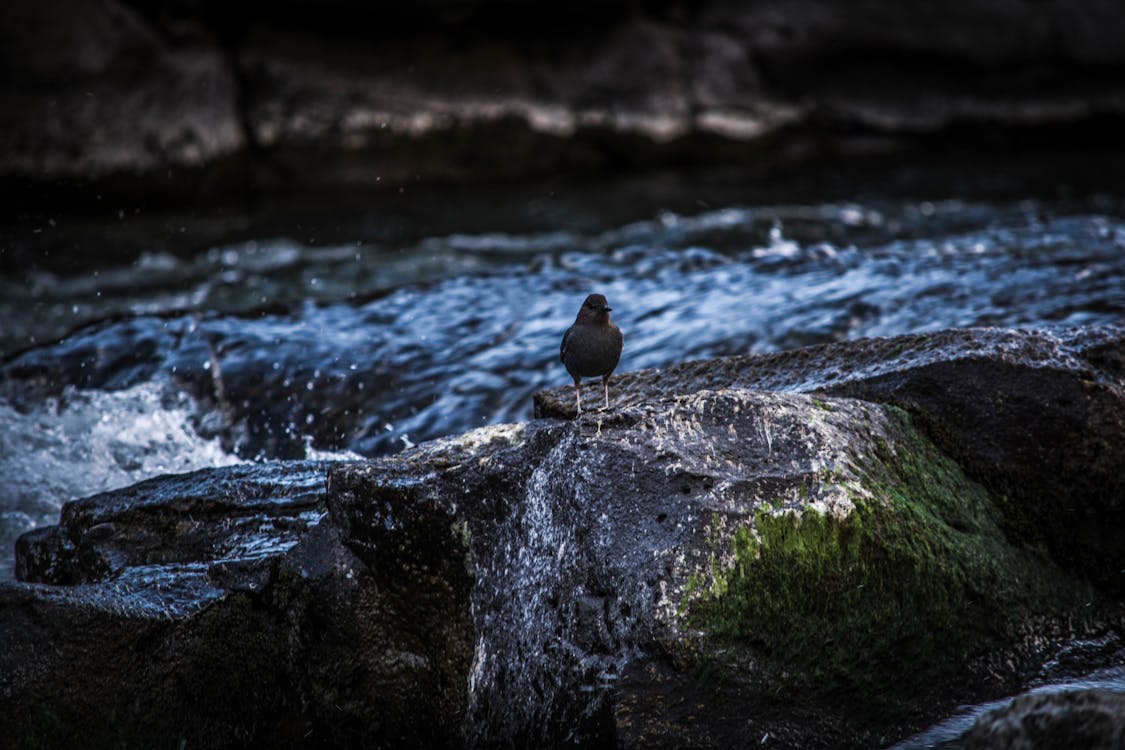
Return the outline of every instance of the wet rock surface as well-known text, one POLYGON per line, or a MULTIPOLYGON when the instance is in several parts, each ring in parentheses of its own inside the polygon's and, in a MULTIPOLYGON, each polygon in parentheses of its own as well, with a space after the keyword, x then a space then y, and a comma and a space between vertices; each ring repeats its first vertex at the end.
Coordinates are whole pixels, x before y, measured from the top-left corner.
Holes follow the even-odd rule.
POLYGON ((293 683, 279 679, 289 656, 291 628, 256 602, 263 585, 274 577, 280 554, 291 547, 323 511, 323 469, 312 464, 295 464, 229 468, 158 479, 68 505, 60 526, 34 531, 20 542, 20 570, 30 582, 0 589, 0 665, 0 698, 4 703, 3 732, 15 744, 34 747, 160 745, 172 740, 219 746, 243 745, 253 738, 292 745, 300 735, 290 719, 302 703, 293 683))
MULTIPOLYGON (((1056 333, 974 329, 824 345, 766 355, 727 358, 622 374, 614 378, 612 389, 617 404, 626 405, 689 393, 702 388, 734 387, 842 395, 899 406, 916 415, 920 427, 971 476, 989 487, 1003 505, 1008 532, 1030 546, 1044 545, 1058 561, 1103 584, 1120 588, 1124 566, 1125 484, 1118 467, 1125 464, 1125 443, 1105 439, 1125 425, 1125 382, 1120 357, 1125 348, 1124 329, 1112 327, 1056 333)), ((566 388, 536 393, 536 416, 573 416, 572 392, 566 388)))
MULTIPOLYGON (((713 381, 645 393, 653 373, 634 374, 613 409, 580 417, 487 427, 366 462, 267 464, 161 478, 68 505, 57 528, 33 532, 20 543, 22 582, 0 587, 0 688, 0 730, 50 746, 81 737, 89 747, 173 737, 211 745, 331 743, 340 746, 731 746, 764 739, 778 747, 885 747, 963 702, 1013 693, 1081 639, 1121 641, 1120 582, 1099 575, 1121 550, 1091 544, 1081 557, 1067 556, 1061 542, 1030 544, 998 489, 964 470, 932 425, 964 405, 955 399, 911 402, 917 370, 944 365, 987 369, 994 391, 1026 384, 1025 369, 1069 381, 1103 410, 1120 407, 1120 332, 1108 329, 1065 338, 973 331, 840 345, 819 354, 789 352, 768 360, 713 361, 713 381), (794 381, 820 382, 848 361, 850 395, 751 390, 753 377, 783 377, 788 356, 794 381)), ((1071 494, 1075 515, 1117 523, 1119 486, 1089 465, 1091 494, 1071 494)), ((1075 433, 1121 446, 1122 420, 1101 418, 1075 433)), ((1023 517, 1054 518, 1052 501, 1031 490, 1022 497, 1023 517)), ((1058 391, 1035 386, 1020 396, 1047 410, 1058 391)), ((701 382, 710 368, 682 365, 701 382)))
POLYGON ((1022 696, 1004 708, 995 710, 981 717, 965 737, 965 750, 984 750, 998 748, 1010 750, 1029 750, 1042 747, 1081 747, 1093 750, 1108 750, 1125 745, 1125 693, 1103 690, 1077 690, 1054 693, 1022 696))
POLYGON ((323 488, 325 467, 309 461, 235 466, 221 471, 207 470, 152 479, 122 489, 67 503, 57 526, 34 531, 21 537, 16 555, 21 564, 16 576, 25 581, 72 585, 89 583, 118 575, 130 568, 205 561, 245 564, 272 557, 292 546, 323 514, 323 488))

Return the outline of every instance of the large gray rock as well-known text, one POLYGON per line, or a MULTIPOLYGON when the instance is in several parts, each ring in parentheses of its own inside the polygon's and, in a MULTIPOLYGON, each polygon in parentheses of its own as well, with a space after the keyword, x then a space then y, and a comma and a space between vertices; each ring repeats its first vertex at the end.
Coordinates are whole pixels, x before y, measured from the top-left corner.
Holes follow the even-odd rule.
MULTIPOLYGON (((1116 464, 1123 436, 1121 330, 1111 328, 1054 335, 982 330, 856 342, 753 358, 732 358, 622 376, 611 411, 485 428, 371 462, 262 464, 163 477, 66 505, 58 525, 21 538, 17 569, 25 582, 0 585, 0 734, 38 746, 148 744, 178 737, 190 744, 505 745, 731 746, 752 739, 783 747, 878 746, 913 733, 959 703, 1009 694, 1055 668, 1076 638, 1118 642, 1123 633, 1117 528, 1122 500, 1116 464), (1017 513, 1009 495, 1013 465, 1026 473, 1017 513)), ((539 394, 538 411, 566 417, 569 390, 539 394)))
POLYGON ((191 564, 202 560, 250 562, 274 556, 293 546, 308 528, 316 524, 323 513, 324 467, 312 462, 292 462, 285 464, 242 465, 219 471, 202 471, 163 477, 65 504, 58 525, 35 530, 19 538, 17 577, 23 581, 70 585, 90 583, 117 576, 127 570, 170 564, 191 564))
POLYGON ((285 575, 307 575, 306 569, 279 568, 279 555, 294 545, 323 511, 323 468, 311 463, 238 467, 160 478, 67 505, 59 526, 32 532, 20 541, 18 569, 32 583, 0 584, 0 732, 13 747, 157 747, 184 742, 206 746, 237 746, 252 741, 294 746, 305 731, 299 717, 303 701, 293 681, 282 679, 299 630, 262 602, 263 585, 285 575))
POLYGON ((239 467, 158 480, 67 506, 60 527, 24 538, 20 569, 32 582, 0 587, 0 733, 42 746, 144 744, 173 737, 204 745, 326 743, 349 746, 730 746, 764 738, 777 747, 873 747, 910 734, 958 703, 1012 692, 1073 638, 1121 632, 1119 604, 1005 534, 998 499, 922 436, 906 412, 863 400, 729 388, 700 390, 628 404, 573 420, 488 427, 368 463, 239 467), (278 539, 276 546, 245 543, 244 529, 278 539))
MULTIPOLYGON (((783 352, 684 363, 672 367, 628 373, 615 377, 610 389, 617 405, 637 404, 694 392, 700 389, 745 388, 842 395, 899 406, 916 416, 919 427, 972 477, 990 488, 1002 511, 1006 532, 1021 543, 1048 550, 1060 563, 1119 592, 1125 589, 1125 479, 1119 468, 1125 464, 1125 442, 1115 438, 1125 421, 1125 328, 1112 326, 1098 329, 1071 329, 1057 333, 992 329, 967 329, 815 346, 783 352)), ((574 411, 572 389, 564 388, 536 393, 535 412, 538 417, 570 417, 574 411)))

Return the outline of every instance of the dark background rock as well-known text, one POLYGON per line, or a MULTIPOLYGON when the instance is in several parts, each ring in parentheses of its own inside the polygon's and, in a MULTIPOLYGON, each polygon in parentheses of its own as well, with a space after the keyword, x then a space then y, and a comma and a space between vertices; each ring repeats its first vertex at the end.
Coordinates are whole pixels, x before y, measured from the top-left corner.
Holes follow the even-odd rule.
POLYGON ((966 134, 986 151, 1013 145, 1011 132, 1066 126, 1089 147, 1119 151, 1116 134, 1125 113, 1125 10, 1102 0, 1036 3, 978 2, 953 8, 934 2, 836 4, 825 0, 791 3, 669 2, 552 4, 512 2, 359 3, 80 2, 53 0, 6 7, 0 20, 5 87, 0 97, 0 177, 89 201, 92 193, 173 194, 177 201, 213 198, 216 189, 382 186, 714 163, 790 164, 842 152, 896 149, 921 136, 966 134))
POLYGON ((114 172, 159 173, 170 167, 193 168, 243 150, 247 144, 238 119, 236 77, 213 39, 191 28, 153 26, 130 5, 113 1, 88 3, 49 0, 41 3, 8 3, 0 13, 0 63, 5 81, 0 98, 0 152, 5 176, 21 175, 36 180, 100 176, 114 172))

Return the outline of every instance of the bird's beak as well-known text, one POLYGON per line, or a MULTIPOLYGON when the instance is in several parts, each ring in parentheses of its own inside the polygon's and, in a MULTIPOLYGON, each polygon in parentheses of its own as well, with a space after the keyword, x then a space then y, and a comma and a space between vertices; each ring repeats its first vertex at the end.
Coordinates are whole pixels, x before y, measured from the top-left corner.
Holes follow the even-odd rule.
POLYGON ((602 309, 607 312, 613 311, 612 310, 612 308, 608 306, 606 306, 602 309))

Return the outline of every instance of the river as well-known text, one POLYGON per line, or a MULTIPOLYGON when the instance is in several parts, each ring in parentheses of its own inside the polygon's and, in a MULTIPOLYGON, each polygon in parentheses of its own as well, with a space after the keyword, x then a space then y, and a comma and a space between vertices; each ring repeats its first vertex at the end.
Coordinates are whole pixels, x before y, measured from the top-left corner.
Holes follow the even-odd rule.
MULTIPOLYGON (((109 247, 118 234, 94 231, 76 256, 76 272, 52 260, 0 274, 0 477, 0 577, 11 577, 14 540, 28 529, 55 522, 63 502, 161 474, 270 458, 344 459, 385 454, 412 444, 485 424, 529 419, 533 391, 570 382, 558 359, 559 340, 588 292, 605 293, 626 339, 620 370, 655 368, 686 359, 778 350, 823 342, 970 326, 1042 328, 1107 323, 1125 318, 1125 200, 1110 193, 968 199, 871 191, 850 200, 760 201, 727 190, 717 198, 663 200, 659 183, 630 194, 627 209, 602 192, 582 200, 508 188, 426 215, 427 197, 395 215, 348 206, 347 219, 301 232, 251 224, 189 251, 167 238, 195 231, 190 217, 149 219, 163 231, 109 247)), ((977 706, 906 742, 901 747, 953 747, 970 720, 989 706, 977 706)))
POLYGON ((86 259, 81 273, 13 269, 0 278, 0 347, 6 352, 0 374, 0 543, 0 575, 10 575, 14 538, 30 528, 55 521, 62 502, 159 474, 265 458, 373 456, 484 424, 528 419, 533 391, 570 382, 558 359, 559 340, 588 291, 605 293, 627 341, 619 371, 657 367, 685 359, 777 350, 822 342, 969 326, 1046 327, 1120 321, 1125 313, 1125 214, 1122 199, 1099 192, 1079 199, 1012 198, 1001 200, 924 199, 874 195, 857 202, 694 204, 694 210, 661 208, 656 190, 627 217, 622 211, 552 201, 549 193, 527 197, 522 208, 538 217, 518 230, 449 231, 454 222, 414 220, 389 231, 384 216, 352 219, 356 240, 266 235, 219 243, 195 253, 171 253, 155 242, 127 262, 86 259))

